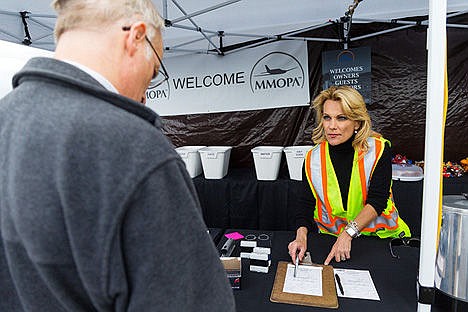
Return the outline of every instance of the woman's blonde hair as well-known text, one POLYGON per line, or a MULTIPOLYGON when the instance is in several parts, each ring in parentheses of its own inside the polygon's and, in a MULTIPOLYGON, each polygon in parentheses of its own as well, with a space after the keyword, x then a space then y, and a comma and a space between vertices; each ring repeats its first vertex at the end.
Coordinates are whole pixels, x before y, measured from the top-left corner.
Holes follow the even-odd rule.
POLYGON ((366 139, 371 136, 379 136, 381 135, 371 130, 371 121, 363 98, 361 94, 353 88, 348 86, 331 86, 331 87, 323 91, 314 99, 313 104, 316 114, 317 127, 313 130, 312 139, 316 144, 320 143, 326 140, 323 124, 323 113, 324 103, 328 100, 336 101, 341 104, 344 114, 352 121, 356 121, 359 123, 359 127, 352 143, 353 148, 363 152, 367 152, 369 147, 366 139))
MULTIPOLYGON (((148 27, 148 36, 151 40, 155 34, 155 30, 164 27, 164 22, 150 0, 54 0, 51 5, 57 12, 57 19, 54 32, 56 42, 63 33, 69 30, 80 28, 100 28, 104 29, 103 26, 109 25, 118 21, 122 20, 130 24, 139 19, 155 28, 148 27)), ((130 25, 121 25, 125 27, 130 25)))

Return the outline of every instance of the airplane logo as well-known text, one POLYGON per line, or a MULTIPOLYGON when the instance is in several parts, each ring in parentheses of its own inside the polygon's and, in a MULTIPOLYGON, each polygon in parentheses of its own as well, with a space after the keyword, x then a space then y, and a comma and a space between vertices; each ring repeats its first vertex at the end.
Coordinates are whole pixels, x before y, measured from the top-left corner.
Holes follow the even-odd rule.
POLYGON ((265 65, 265 67, 266 71, 261 73, 257 75, 254 76, 256 77, 272 75, 278 75, 283 74, 296 68, 298 67, 295 67, 288 69, 275 68, 271 69, 267 66, 269 65, 265 65))

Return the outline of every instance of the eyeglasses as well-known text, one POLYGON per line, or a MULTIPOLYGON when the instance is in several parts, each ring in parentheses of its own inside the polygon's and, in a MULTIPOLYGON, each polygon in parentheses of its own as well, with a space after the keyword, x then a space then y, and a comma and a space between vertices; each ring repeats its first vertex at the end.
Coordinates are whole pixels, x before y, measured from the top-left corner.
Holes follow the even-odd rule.
POLYGON ((267 234, 266 234, 262 233, 264 234, 259 234, 258 236, 254 234, 250 234, 246 235, 244 239, 250 241, 255 240, 257 239, 261 241, 268 240, 270 239, 270 236, 267 234))
MULTIPOLYGON (((163 63, 156 50, 147 36, 145 34, 145 39, 146 41, 150 46, 156 56, 157 59, 160 65, 159 71, 154 70, 153 76, 150 84, 151 88, 154 88, 159 86, 170 78, 165 67, 163 63), (160 73, 163 77, 164 78, 161 80, 157 81, 157 79, 160 73)), ((122 29, 124 31, 129 31, 131 28, 131 26, 123 26, 122 29)))
POLYGON ((393 258, 395 258, 399 259, 400 257, 394 252, 393 247, 400 246, 411 247, 415 247, 419 248, 420 246, 420 239, 416 238, 410 238, 404 237, 402 238, 393 238, 389 243, 389 249, 391 254, 393 258))

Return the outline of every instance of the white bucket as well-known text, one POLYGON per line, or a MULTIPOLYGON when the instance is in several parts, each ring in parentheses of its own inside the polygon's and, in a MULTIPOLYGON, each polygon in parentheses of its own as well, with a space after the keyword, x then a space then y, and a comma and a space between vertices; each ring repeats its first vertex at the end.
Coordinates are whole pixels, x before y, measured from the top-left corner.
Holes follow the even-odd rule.
POLYGON ((267 180, 269 181, 276 180, 278 176, 281 160, 282 155, 283 147, 277 146, 259 146, 252 149, 251 151, 253 154, 257 180, 267 180))
POLYGON ((183 146, 175 149, 185 163, 188 172, 191 178, 194 178, 202 173, 202 168, 200 156, 198 150, 206 146, 183 146))
POLYGON ((229 164, 230 154, 232 147, 228 146, 209 146, 198 150, 200 154, 204 175, 206 179, 221 179, 228 174, 228 170, 229 164))
POLYGON ((304 160, 306 154, 313 146, 306 145, 308 146, 293 146, 285 147, 284 152, 286 157, 290 179, 295 180, 302 181, 302 171, 304 160))
POLYGON ((424 175, 423 171, 421 167, 415 165, 399 164, 392 164, 392 179, 394 180, 409 181, 419 181, 423 179, 424 175))

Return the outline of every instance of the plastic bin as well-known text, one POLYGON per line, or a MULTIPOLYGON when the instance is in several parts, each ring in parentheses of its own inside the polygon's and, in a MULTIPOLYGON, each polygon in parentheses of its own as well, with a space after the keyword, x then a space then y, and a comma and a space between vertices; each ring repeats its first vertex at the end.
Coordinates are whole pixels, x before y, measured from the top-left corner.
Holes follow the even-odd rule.
POLYGON ((178 153, 184 162, 185 162, 186 168, 191 178, 194 178, 202 173, 202 167, 200 155, 198 150, 207 146, 183 146, 175 149, 178 153))
POLYGON ((415 165, 399 164, 392 164, 392 179, 394 180, 409 181, 418 181, 422 180, 424 175, 421 167, 415 165))
POLYGON ((285 147, 284 150, 286 157, 290 179, 295 180, 302 181, 302 169, 306 153, 314 146, 308 145, 306 146, 293 146, 285 147))
POLYGON ((200 154, 204 175, 206 179, 221 179, 228 174, 228 170, 229 164, 230 154, 232 147, 228 146, 209 146, 198 150, 200 154))
POLYGON ((263 180, 272 181, 277 179, 279 171, 281 160, 282 155, 283 147, 277 146, 258 146, 251 150, 252 154, 253 154, 257 180, 263 180))

